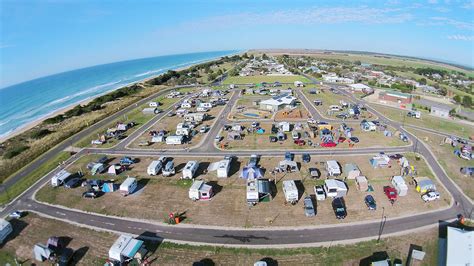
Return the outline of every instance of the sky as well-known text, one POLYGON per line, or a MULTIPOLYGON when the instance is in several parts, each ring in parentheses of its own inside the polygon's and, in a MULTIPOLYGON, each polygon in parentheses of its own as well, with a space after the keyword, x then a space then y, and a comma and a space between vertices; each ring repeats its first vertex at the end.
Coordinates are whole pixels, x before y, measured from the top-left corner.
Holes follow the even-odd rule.
POLYGON ((0 88, 43 76, 89 66, 125 60, 170 54, 224 50, 242 50, 256 48, 296 48, 367 51, 437 59, 474 67, 474 0, 372 1, 315 1, 281 0, 174 1, 68 0, 0 0, 0 88))

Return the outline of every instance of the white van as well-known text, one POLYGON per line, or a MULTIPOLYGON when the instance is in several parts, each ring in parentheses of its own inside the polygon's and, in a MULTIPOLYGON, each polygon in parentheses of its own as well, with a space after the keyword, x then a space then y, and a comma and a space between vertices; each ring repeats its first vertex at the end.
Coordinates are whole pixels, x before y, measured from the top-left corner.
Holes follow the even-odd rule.
POLYGON ((330 111, 340 111, 341 110, 340 106, 336 105, 330 105, 329 108, 330 111))
POLYGON ((183 173, 182 179, 193 179, 195 174, 196 173, 199 166, 199 162, 195 161, 189 161, 185 166, 182 173, 183 173))
POLYGON ((296 184, 294 180, 287 180, 283 181, 283 191, 285 196, 286 202, 291 204, 293 205, 297 203, 298 201, 298 190, 296 184))
POLYGON ((156 102, 150 102, 149 105, 149 107, 158 107, 159 104, 156 102))
POLYGON ((162 161, 160 160, 156 161, 152 161, 148 167, 147 170, 148 175, 153 175, 151 176, 158 175, 158 174, 162 167, 162 161))

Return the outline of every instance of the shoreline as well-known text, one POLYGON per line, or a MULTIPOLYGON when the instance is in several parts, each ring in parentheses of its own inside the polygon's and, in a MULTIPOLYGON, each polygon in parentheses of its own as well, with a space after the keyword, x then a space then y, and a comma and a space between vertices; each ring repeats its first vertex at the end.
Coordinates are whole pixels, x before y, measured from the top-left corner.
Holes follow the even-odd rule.
MULTIPOLYGON (((171 68, 163 72, 140 80, 134 81, 116 88, 107 91, 96 95, 86 99, 73 103, 62 108, 56 110, 52 112, 27 123, 15 129, 9 134, 0 135, 0 143, 4 143, 4 142, 29 130, 37 126, 47 119, 64 113, 78 105, 83 105, 88 103, 92 101, 96 98, 107 94, 113 91, 129 86, 136 84, 143 83, 158 77, 170 70, 181 71, 187 69, 196 65, 217 60, 224 56, 219 56, 221 57, 206 60, 202 60, 197 62, 192 63, 187 66, 183 66, 176 68, 171 68)), ((242 51, 234 53, 225 56, 232 56, 237 55, 243 53, 242 51)))

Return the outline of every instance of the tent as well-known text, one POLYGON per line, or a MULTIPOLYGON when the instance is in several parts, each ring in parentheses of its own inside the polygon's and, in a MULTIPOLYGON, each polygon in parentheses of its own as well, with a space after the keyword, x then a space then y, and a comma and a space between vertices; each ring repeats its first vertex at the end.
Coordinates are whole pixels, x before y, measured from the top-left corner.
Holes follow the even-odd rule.
POLYGON ((35 260, 43 262, 43 261, 48 260, 51 256, 53 251, 44 245, 40 244, 35 244, 37 245, 34 245, 33 251, 35 259, 35 260))
POLYGON ((241 133, 236 131, 231 131, 233 132, 229 132, 227 138, 229 140, 241 140, 242 138, 241 133))
POLYGON ((344 171, 346 174, 348 179, 354 179, 362 174, 361 173, 361 172, 356 164, 351 164, 349 163, 344 165, 344 171))
POLYGON ((364 176, 357 176, 356 178, 355 176, 356 185, 357 183, 357 188, 361 191, 367 191, 368 189, 368 182, 366 177, 364 176))
POLYGON ((414 178, 414 179, 416 186, 416 191, 420 192, 422 194, 432 190, 436 190, 436 187, 432 180, 427 177, 416 177, 418 178, 414 178))
POLYGON ((117 173, 118 175, 117 170, 115 165, 111 165, 108 169, 107 173, 113 175, 117 175, 117 173))
POLYGON ((261 169, 255 166, 247 166, 243 168, 240 174, 240 178, 247 179, 257 179, 263 177, 263 175, 261 169))
POLYGON ((116 185, 115 187, 114 183, 110 182, 108 183, 104 183, 102 186, 102 187, 101 191, 105 193, 114 192, 116 189, 116 185))
POLYGON ((260 128, 255 131, 259 134, 264 134, 265 130, 262 128, 260 128))

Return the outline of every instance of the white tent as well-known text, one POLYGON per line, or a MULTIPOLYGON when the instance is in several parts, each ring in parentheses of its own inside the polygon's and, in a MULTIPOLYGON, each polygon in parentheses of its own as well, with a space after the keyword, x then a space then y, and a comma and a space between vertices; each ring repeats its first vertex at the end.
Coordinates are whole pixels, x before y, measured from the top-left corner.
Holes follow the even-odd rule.
POLYGON ((111 175, 117 175, 116 167, 115 165, 111 165, 108 169, 107 173, 111 175))

